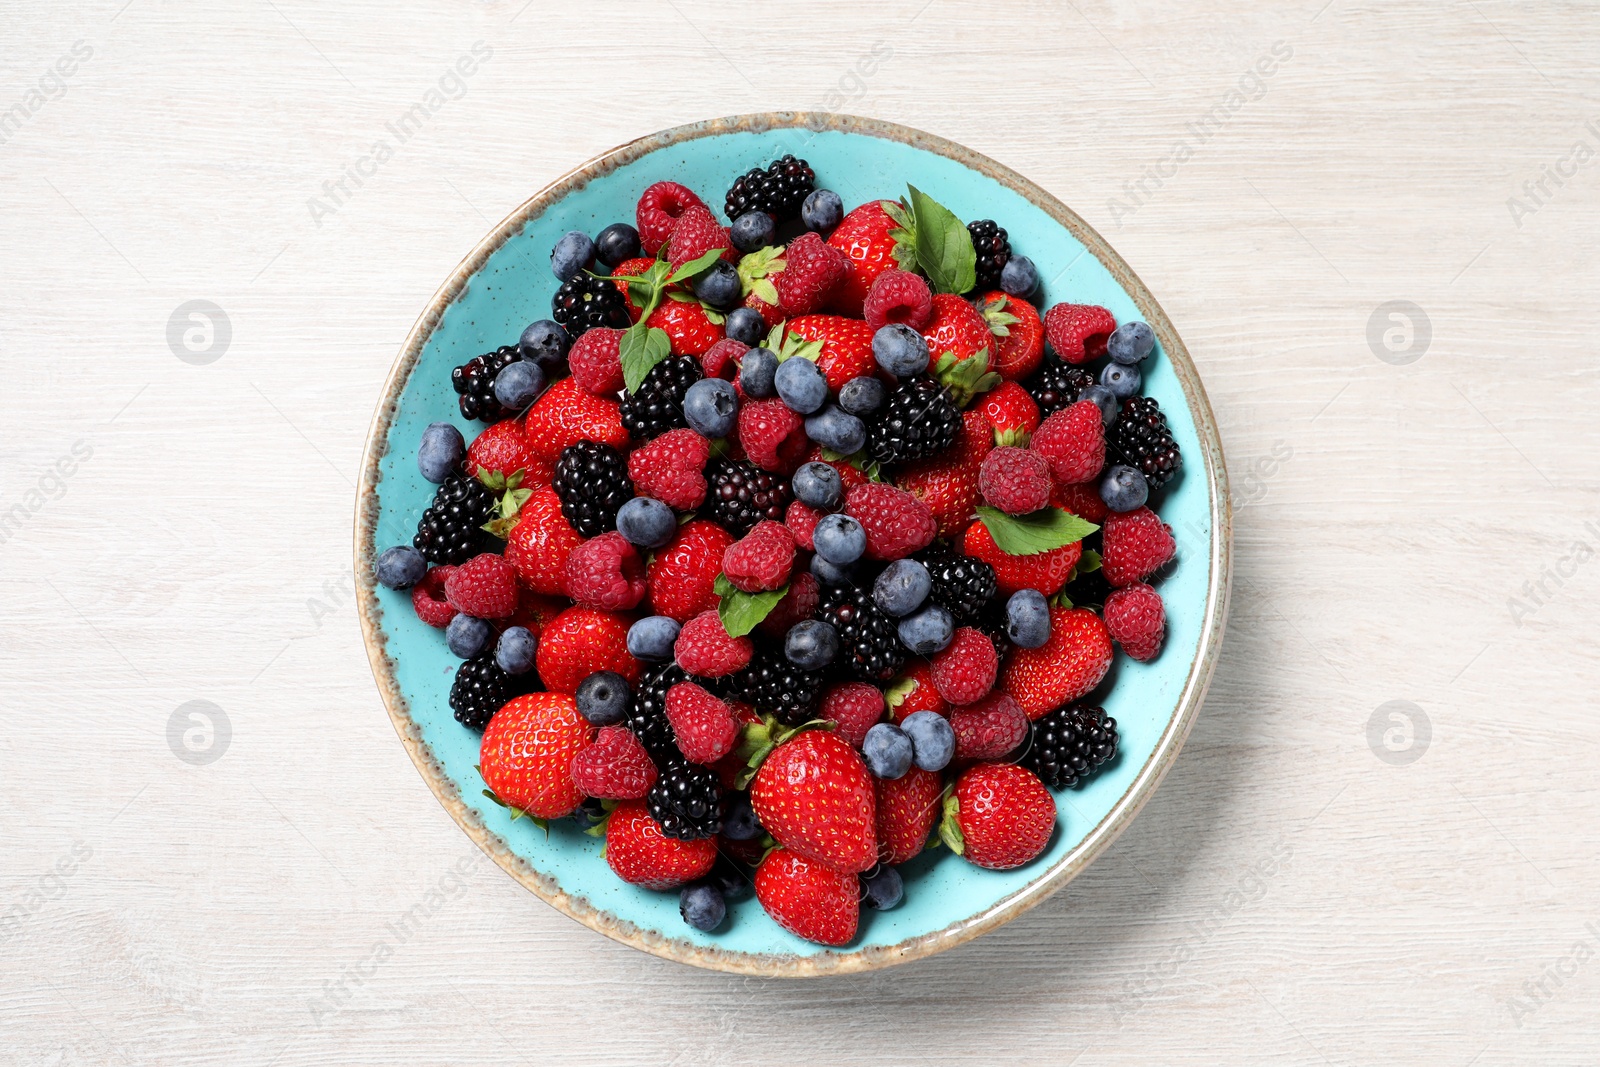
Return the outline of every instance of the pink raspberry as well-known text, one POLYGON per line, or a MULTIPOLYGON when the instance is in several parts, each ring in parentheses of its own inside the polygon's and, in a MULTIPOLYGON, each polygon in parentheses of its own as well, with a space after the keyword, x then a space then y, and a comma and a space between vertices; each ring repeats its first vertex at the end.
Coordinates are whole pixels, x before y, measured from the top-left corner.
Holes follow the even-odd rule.
POLYGON ((729 231, 718 223, 711 211, 702 205, 689 205, 682 213, 674 226, 668 245, 670 267, 675 268, 696 259, 715 248, 725 251, 731 247, 729 231))
POLYGON ((669 431, 633 451, 628 458, 629 475, 639 495, 651 496, 680 511, 694 510, 703 503, 708 486, 703 470, 710 456, 710 442, 691 429, 681 428, 669 431))
POLYGON ((687 760, 703 765, 714 763, 732 750, 739 731, 729 705, 693 682, 679 682, 668 689, 665 698, 665 714, 672 728, 677 746, 687 760))
POLYGON ((793 568, 795 553, 795 539, 784 525, 770 520, 762 520, 746 536, 725 550, 722 561, 723 573, 736 588, 751 593, 776 590, 786 583, 793 568))
POLYGON ((657 779, 657 771, 645 747, 628 728, 618 725, 601 727, 594 741, 574 755, 571 772, 574 785, 584 794, 591 797, 622 800, 643 798, 657 779))
POLYGON ((1106 581, 1114 587, 1126 586, 1146 578, 1174 557, 1176 546, 1169 527, 1149 507, 1142 507, 1133 512, 1108 514, 1102 528, 1102 562, 1106 581))
POLYGON ((955 708, 948 717, 956 738, 955 759, 960 760, 979 760, 1000 759, 1014 750, 1023 741, 1028 729, 1028 717, 1018 702, 1005 690, 998 690, 971 704, 955 708))
POLYGON ((422 581, 412 588, 411 599, 414 610, 419 619, 431 627, 446 628, 458 612, 447 600, 445 591, 446 583, 457 568, 448 564, 429 568, 422 581))
POLYGON ((706 377, 713 378, 736 379, 739 369, 739 361, 751 347, 736 339, 724 337, 699 356, 706 377))
POLYGON ((446 577, 444 586, 446 598, 457 611, 482 619, 503 619, 517 611, 520 596, 515 569, 501 554, 483 553, 462 564, 446 577))
POLYGON ((1164 605, 1158 592, 1144 582, 1137 582, 1115 590, 1106 596, 1102 613, 1104 622, 1111 636, 1131 658, 1142 662, 1152 660, 1159 654, 1165 632, 1164 605))
POLYGON ((919 275, 891 268, 878 276, 867 293, 863 308, 863 316, 868 324, 875 331, 888 324, 904 324, 920 332, 933 318, 932 294, 926 281, 919 275))
POLYGON ((838 735, 857 749, 861 748, 869 728, 883 718, 885 707, 884 695, 876 686, 863 682, 847 682, 832 687, 824 696, 818 717, 835 722, 838 735))
POLYGON ((746 401, 738 413, 738 438, 749 460, 765 470, 786 474, 796 468, 809 445, 802 418, 776 398, 746 401))
POLYGON ((932 673, 934 684, 939 693, 952 705, 968 705, 980 700, 990 692, 994 684, 998 668, 998 657, 993 642, 982 632, 970 626, 957 628, 952 643, 932 659, 932 673))
POLYGON ((1041 452, 1017 447, 998 447, 989 452, 982 461, 979 474, 979 487, 984 500, 993 507, 1012 515, 1023 515, 1037 511, 1049 504, 1052 486, 1049 462, 1041 452))
POLYGON ((1104 466, 1106 446, 1102 414, 1098 406, 1090 400, 1081 400, 1065 408, 1057 411, 1044 420, 1031 437, 1031 448, 1046 457, 1056 481, 1064 485, 1086 482, 1096 477, 1104 466))
POLYGON ((735 637, 729 636, 716 609, 704 611, 690 619, 682 626, 674 647, 675 658, 679 667, 689 674, 707 678, 723 677, 741 669, 749 664, 753 654, 753 644, 748 637, 735 637))
POLYGON ((1051 346, 1062 359, 1071 364, 1083 364, 1104 354, 1109 336, 1116 328, 1115 318, 1105 308, 1094 305, 1078 305, 1063 303, 1049 308, 1043 319, 1046 338, 1051 346))
POLYGON ((597 396, 614 397, 623 387, 625 383, 620 361, 620 343, 623 330, 604 327, 596 327, 585 331, 571 346, 568 359, 572 377, 577 384, 587 392, 597 396))
POLYGON ((799 546, 808 551, 814 551, 813 537, 815 528, 823 514, 797 500, 789 504, 785 514, 785 523, 799 546))
POLYGON ((789 584, 789 589, 757 627, 763 635, 780 641, 794 624, 812 617, 820 601, 820 582, 808 571, 802 571, 793 575, 789 584))
POLYGON ((636 223, 644 255, 653 257, 669 239, 681 215, 691 206, 704 206, 699 197, 683 185, 667 180, 650 185, 639 198, 636 211, 636 223))
POLYGON ((929 506, 913 494, 885 483, 869 482, 850 489, 846 496, 845 512, 860 523, 866 535, 868 558, 885 561, 901 559, 927 546, 937 534, 937 522, 929 506))
POLYGON ((566 563, 566 590, 569 597, 580 605, 607 611, 630 610, 638 605, 647 591, 644 564, 636 549, 619 532, 611 531, 582 543, 573 549, 566 563))

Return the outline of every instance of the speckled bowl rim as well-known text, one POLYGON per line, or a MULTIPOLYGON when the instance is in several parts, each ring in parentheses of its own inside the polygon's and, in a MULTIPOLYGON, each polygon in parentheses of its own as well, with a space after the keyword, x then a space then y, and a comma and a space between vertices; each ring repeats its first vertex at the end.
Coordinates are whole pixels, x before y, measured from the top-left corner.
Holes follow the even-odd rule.
POLYGON ((357 493, 354 554, 359 616, 368 656, 389 716, 406 750, 437 799, 472 840, 516 880, 570 918, 621 943, 670 960, 730 973, 782 977, 807 977, 868 971, 926 957, 966 942, 1023 914, 1076 877, 1127 827, 1171 768, 1197 717, 1220 650, 1226 617, 1231 561, 1231 513, 1222 448, 1214 417, 1192 360, 1164 311, 1128 265, 1092 227, 1049 193, 1001 164, 951 141, 892 122, 831 113, 781 112, 718 118, 672 128, 636 140, 591 159, 538 192, 508 216, 471 251, 436 292, 410 332, 389 375, 371 425, 357 493), (380 469, 401 392, 442 315, 495 250, 567 193, 659 149, 702 137, 796 127, 874 136, 934 152, 1004 184, 1050 215, 1094 254, 1131 297, 1157 335, 1187 400, 1202 450, 1212 526, 1204 626, 1175 713, 1142 768, 1102 820, 1074 848, 1022 888, 967 919, 890 946, 871 946, 810 956, 748 953, 701 945, 636 926, 571 893, 523 859, 465 803, 424 740, 398 685, 380 626, 382 611, 373 577, 380 469))

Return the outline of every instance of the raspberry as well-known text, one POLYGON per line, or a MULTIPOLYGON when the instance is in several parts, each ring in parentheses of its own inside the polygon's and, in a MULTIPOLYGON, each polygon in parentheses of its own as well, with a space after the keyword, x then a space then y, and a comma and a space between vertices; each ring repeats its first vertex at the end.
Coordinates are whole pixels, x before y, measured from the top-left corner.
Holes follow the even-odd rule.
POLYGON ((750 461, 763 469, 780 473, 788 473, 798 466, 801 457, 809 446, 801 417, 775 398, 747 402, 740 410, 738 416, 738 438, 750 461))
POLYGON ((1022 742, 1029 728, 1029 721, 1023 709, 1010 694, 1001 690, 992 692, 980 701, 955 709, 950 713, 949 720, 956 737, 955 758, 959 760, 999 759, 1011 752, 1022 742))
POLYGON ((714 763, 731 750, 738 735, 738 727, 727 704, 697 684, 690 682, 681 682, 668 689, 665 700, 666 714, 679 749, 689 761, 704 765, 714 763))
POLYGON ((1067 485, 1057 484, 1052 492, 1051 503, 1064 509, 1090 522, 1100 524, 1110 511, 1100 494, 1098 485, 1092 481, 1067 485))
POLYGON ((674 648, 676 662, 688 674, 709 678, 718 678, 734 673, 749 664, 753 653, 753 644, 748 637, 733 638, 728 634, 716 610, 707 610, 700 613, 683 624, 674 648))
POLYGON ((1144 662, 1154 659, 1159 653, 1165 633, 1164 607, 1159 592, 1143 582, 1135 582, 1109 594, 1104 603, 1102 615, 1112 639, 1118 643, 1129 656, 1138 661, 1144 662))
POLYGON ((597 671, 612 671, 621 675, 631 686, 638 680, 642 665, 627 652, 626 640, 630 619, 621 615, 575 605, 564 611, 549 623, 540 637, 535 668, 546 689, 573 695, 584 678, 597 671))
POLYGON ((620 346, 623 330, 606 327, 596 327, 586 331, 572 343, 568 359, 572 377, 585 391, 598 396, 614 397, 625 385, 620 360, 620 346))
POLYGON ((531 489, 543 484, 551 468, 541 463, 528 445, 524 426, 519 419, 507 419, 489 426, 473 441, 467 452, 465 466, 468 473, 475 479, 483 469, 509 476, 520 470, 525 473, 521 486, 531 489))
POLYGON ((937 533, 937 523, 928 505, 907 491, 882 483, 867 483, 848 490, 845 511, 862 525, 867 539, 867 556, 872 559, 887 561, 900 559, 927 546, 937 533))
POLYGON ((1115 318, 1105 308, 1094 305, 1078 305, 1062 303, 1051 307, 1044 316, 1045 335, 1050 345, 1061 358, 1070 364, 1082 364, 1104 355, 1109 336, 1116 328, 1115 318))
POLYGON ((907 666, 902 676, 894 680, 887 689, 885 695, 892 721, 898 723, 917 711, 932 711, 948 717, 950 706, 934 685, 931 666, 926 660, 914 659, 907 666))
POLYGON ((863 316, 868 324, 875 331, 889 324, 903 324, 920 331, 928 324, 933 314, 932 294, 926 281, 918 275, 905 271, 890 269, 879 275, 869 290, 863 308, 863 316))
POLYGON ((884 696, 877 687, 865 682, 847 682, 830 688, 824 696, 818 717, 835 722, 838 735, 857 749, 861 748, 868 730, 882 718, 885 710, 884 696))
POLYGON ((418 618, 428 625, 437 628, 446 628, 458 612, 446 599, 445 584, 457 567, 446 565, 440 565, 429 569, 422 580, 415 585, 411 592, 412 605, 418 618))
POLYGON ((800 547, 808 551, 814 551, 813 537, 815 528, 822 515, 822 513, 797 500, 790 503, 785 514, 785 524, 800 547))
POLYGON ((637 606, 646 594, 644 564, 636 549, 618 532, 612 531, 589 540, 575 547, 568 558, 566 569, 567 596, 580 605, 611 611, 628 610, 637 606))
POLYGON ((516 570, 502 555, 484 552, 456 568, 444 581, 447 600, 457 611, 482 619, 501 619, 512 615, 517 609, 519 597, 516 570))
POLYGON ((1175 546, 1170 527, 1146 506, 1132 512, 1111 514, 1106 517, 1102 535, 1102 555, 1105 578, 1114 587, 1123 587, 1142 580, 1174 557, 1175 546))
POLYGON ((625 726, 613 725, 601 728, 593 742, 574 757, 571 774, 575 786, 587 796, 605 799, 625 800, 643 798, 657 778, 657 771, 642 743, 625 726))
POLYGON ((676 182, 662 181, 649 186, 640 197, 636 211, 636 227, 639 232, 642 250, 648 256, 655 256, 670 238, 679 218, 690 206, 705 206, 696 193, 676 182))
POLYGON ((940 694, 953 705, 971 704, 985 697, 993 687, 998 667, 998 656, 992 642, 981 631, 969 626, 958 627, 950 645, 932 659, 932 673, 934 684, 940 694))
POLYGON ((736 339, 724 337, 699 356, 706 378, 722 378, 735 381, 740 368, 739 361, 751 347, 736 339))
POLYGON ((979 475, 980 491, 988 504, 1012 515, 1028 514, 1044 507, 1049 503, 1052 485, 1049 461, 1042 453, 1018 447, 1001 447, 993 450, 983 460, 979 475))
POLYGON ((650 606, 655 614, 665 615, 682 623, 703 611, 717 608, 720 599, 713 589, 724 552, 734 539, 725 529, 709 520, 696 519, 682 526, 672 542, 655 552, 647 568, 650 606))
POLYGON ((571 551, 583 540, 563 516, 560 499, 553 489, 541 489, 525 502, 519 512, 518 522, 508 537, 505 553, 506 558, 515 568, 523 584, 532 591, 547 595, 566 595, 566 563, 571 551))
POLYGON ((779 601, 757 627, 763 635, 780 641, 793 624, 812 617, 820 600, 820 584, 814 575, 805 570, 792 576, 787 593, 779 601))
POLYGON ((668 244, 669 264, 675 269, 714 249, 726 250, 732 246, 728 230, 719 224, 710 210, 702 205, 689 205, 677 219, 668 244))
POLYGON ((703 469, 710 455, 710 443, 696 432, 685 427, 667 432, 632 452, 628 458, 628 472, 637 493, 653 497, 680 511, 694 510, 703 503, 707 487, 703 469))
POLYGON ((760 521, 744 538, 727 548, 722 559, 722 568, 730 583, 742 591, 753 593, 779 589, 786 583, 793 568, 795 553, 795 539, 783 525, 769 520, 760 521))
MULTIPOLYGON (((785 268, 771 278, 778 296, 779 318, 804 316, 819 311, 849 270, 849 260, 843 252, 825 243, 819 234, 807 232, 789 243, 784 251, 785 268)), ((752 295, 757 311, 762 310, 760 298, 752 295)))
POLYGON ((1090 481, 1099 474, 1105 463, 1105 440, 1102 416, 1099 407, 1091 401, 1081 400, 1047 417, 1031 437, 1031 447, 1048 459, 1052 473, 1058 482, 1067 485, 1090 481))

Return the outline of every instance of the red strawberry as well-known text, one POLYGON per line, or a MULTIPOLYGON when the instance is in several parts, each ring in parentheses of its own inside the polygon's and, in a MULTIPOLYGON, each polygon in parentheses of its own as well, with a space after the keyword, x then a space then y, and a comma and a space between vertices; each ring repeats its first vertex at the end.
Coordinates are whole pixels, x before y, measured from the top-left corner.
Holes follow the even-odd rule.
POLYGON ((613 671, 621 675, 632 685, 639 677, 641 664, 627 652, 626 637, 630 622, 626 616, 576 605, 561 613, 546 628, 539 641, 536 657, 537 673, 550 691, 572 694, 589 674, 599 671, 613 671))
POLYGON ((609 531, 576 546, 568 557, 566 577, 567 594, 577 604, 609 611, 629 610, 637 606, 646 594, 644 565, 636 549, 617 531, 609 531))
POLYGON ((874 330, 863 321, 832 315, 807 315, 789 319, 785 327, 785 347, 793 337, 803 342, 820 342, 822 347, 815 361, 827 378, 829 387, 835 393, 850 379, 874 373, 876 366, 871 347, 874 330))
POLYGON ((660 825, 649 813, 644 803, 634 800, 619 805, 607 819, 604 852, 608 865, 624 882, 654 891, 670 890, 706 875, 714 864, 717 853, 715 838, 686 841, 666 836, 660 825))
POLYGON ((980 468, 979 487, 986 503, 1010 515, 1026 515, 1048 506, 1053 487, 1049 462, 1041 453, 1019 447, 998 447, 986 456, 980 468))
POLYGON ((996 445, 1026 447, 1032 433, 1040 423, 1040 409, 1030 394, 1016 381, 1006 381, 993 390, 983 395, 974 406, 987 418, 993 429, 996 445))
POLYGON ((504 558, 514 566, 523 584, 536 593, 565 596, 566 592, 566 565, 571 552, 583 539, 570 525, 562 514, 559 497, 553 489, 545 488, 535 492, 520 508, 516 525, 508 536, 504 558))
POLYGON ((1036 589, 1047 597, 1053 596, 1065 585, 1081 557, 1082 543, 1076 542, 1032 555, 1012 555, 1000 550, 983 520, 979 520, 969 526, 963 536, 963 552, 990 564, 995 571, 998 589, 1004 595, 1008 596, 1023 589, 1036 589))
POLYGON ((1019 381, 1032 375, 1042 362, 1044 339, 1043 323, 1033 305, 1026 300, 997 291, 982 293, 973 301, 990 327, 992 336, 990 368, 1007 380, 1019 381))
POLYGON ((887 270, 908 265, 914 257, 909 245, 909 235, 885 210, 885 204, 900 208, 891 201, 870 201, 849 212, 828 238, 828 244, 842 252, 847 260, 847 270, 832 298, 833 304, 847 314, 860 315, 867 295, 873 282, 887 270))
POLYGON ((1003 763, 980 763, 966 770, 958 780, 953 795, 955 802, 954 821, 960 830, 963 857, 979 867, 995 870, 1012 869, 1028 862, 1044 851, 1052 834, 1056 818, 1055 802, 1036 775, 1018 765, 1003 763))
POLYGON ((483 733, 478 767, 488 788, 504 803, 536 817, 550 819, 565 816, 581 803, 583 796, 572 779, 573 758, 593 740, 595 730, 578 711, 572 696, 562 693, 544 692, 515 697, 496 712, 483 733))
POLYGON ((472 443, 467 452, 465 464, 468 475, 475 477, 485 470, 509 476, 520 470, 525 473, 520 486, 527 488, 534 488, 549 484, 549 476, 553 469, 542 464, 529 447, 523 423, 520 419, 506 419, 489 426, 472 443))
POLYGON ((650 606, 653 613, 668 616, 682 623, 703 611, 715 609, 721 600, 713 589, 724 552, 733 542, 732 536, 718 524, 697 518, 680 527, 673 541, 656 552, 647 565, 647 580, 650 606))
POLYGON ((1051 501, 1052 505, 1060 507, 1092 523, 1101 524, 1110 512, 1100 494, 1098 482, 1093 481, 1067 485, 1057 482, 1052 492, 1051 501))
POLYGON ((689 674, 707 678, 723 677, 741 669, 749 664, 753 653, 753 644, 748 637, 733 637, 728 634, 717 610, 707 610, 693 617, 683 624, 674 646, 674 656, 679 667, 689 674))
POLYGON ((447 564, 429 568, 422 580, 412 588, 411 601, 417 617, 431 627, 445 629, 458 612, 446 599, 445 584, 456 568, 447 564))
POLYGON ((1107 594, 1103 608, 1103 617, 1112 639, 1132 658, 1142 662, 1154 659, 1159 653, 1165 633, 1164 607, 1159 593, 1147 584, 1136 582, 1107 594))
POLYGON ((746 536, 725 550, 721 568, 731 584, 743 591, 753 593, 780 589, 788 582, 795 561, 795 538, 783 524, 763 519, 746 536))
POLYGON ((812 617, 820 600, 820 585, 816 578, 807 571, 800 571, 791 578, 788 591, 757 627, 763 635, 776 640, 781 640, 795 623, 812 617))
MULTIPOLYGON (((633 277, 641 275, 652 268, 658 261, 651 258, 637 257, 623 262, 612 270, 613 277, 633 277)), ((632 289, 627 282, 617 281, 613 283, 623 295, 628 307, 630 319, 634 324, 638 322, 643 312, 643 305, 638 302, 632 289)))
POLYGON ((884 696, 876 686, 863 682, 844 682, 831 687, 824 696, 818 717, 835 723, 837 734, 855 748, 860 750, 869 729, 883 717, 885 706, 884 696))
POLYGON ((1132 512, 1107 514, 1104 524, 1102 538, 1102 556, 1105 579, 1114 587, 1121 587, 1146 578, 1173 558, 1176 546, 1169 525, 1162 523, 1158 516, 1146 506, 1132 512))
POLYGON ((962 362, 982 351, 990 351, 994 340, 988 321, 962 297, 942 292, 932 297, 934 313, 932 318, 922 331, 930 353, 934 360, 947 353, 954 356, 956 362, 962 362))
POLYGON ((645 254, 653 257, 669 240, 679 218, 692 206, 705 206, 694 192, 676 182, 662 181, 649 186, 640 197, 636 211, 636 225, 645 254))
POLYGON ((620 343, 623 330, 605 327, 595 327, 587 330, 572 344, 568 360, 573 379, 586 391, 597 396, 613 397, 623 388, 624 379, 620 361, 620 343))
POLYGON ((600 728, 594 741, 573 758, 572 775, 575 786, 588 797, 623 800, 643 798, 656 780, 657 770, 643 745, 630 730, 622 726, 613 725, 600 728))
POLYGON ((714 249, 720 250, 725 254, 732 248, 728 229, 720 225, 710 210, 702 205, 691 205, 684 210, 675 223, 668 245, 668 262, 674 270, 714 249))
POLYGON ((954 709, 948 718, 956 736, 955 758, 959 760, 989 760, 1002 758, 1017 748, 1027 734, 1029 720, 1022 708, 1010 694, 1000 689, 975 703, 954 709))
POLYGON ((721 378, 734 381, 740 369, 740 361, 751 347, 736 339, 723 337, 700 356, 702 367, 707 378, 721 378))
POLYGON ((646 321, 649 327, 661 329, 667 334, 673 355, 702 356, 724 337, 723 327, 709 320, 704 307, 697 301, 669 298, 663 300, 646 321))
POLYGON ((986 417, 976 406, 963 412, 963 425, 954 447, 939 455, 905 464, 896 477, 895 482, 928 505, 936 520, 938 536, 952 540, 958 538, 973 517, 980 496, 979 477, 982 461, 992 448, 993 433, 986 417))
POLYGON ((788 849, 780 848, 767 855, 757 868, 754 877, 755 894, 762 907, 780 926, 799 937, 825 945, 842 946, 854 939, 859 921, 859 883, 855 874, 841 873, 819 863, 808 860, 788 849))
POLYGON ((1048 309, 1043 320, 1046 339, 1061 358, 1071 364, 1083 364, 1104 355, 1109 336, 1116 328, 1115 318, 1104 308, 1094 305, 1077 305, 1062 303, 1048 309))
POLYGON ((1084 696, 1098 685, 1111 664, 1112 648, 1109 634, 1100 617, 1088 609, 1051 607, 1050 611, 1051 633, 1046 644, 1036 649, 1016 648, 1012 653, 1003 672, 1001 684, 1019 703, 1030 719, 1036 719, 1051 710, 1084 696))
POLYGON ((914 658, 907 663, 902 675, 890 685, 885 694, 892 721, 897 724, 913 713, 920 711, 931 711, 948 716, 951 706, 939 693, 933 681, 931 664, 926 660, 914 658))
POLYGON ((762 826, 787 848, 801 856, 849 873, 866 870, 876 862, 873 782, 858 754, 845 740, 826 730, 806 730, 779 745, 763 762, 750 789, 751 802, 762 826))
POLYGON ((493 553, 482 553, 460 565, 445 580, 446 598, 457 611, 482 619, 503 619, 516 612, 519 596, 516 568, 503 556, 493 553))
POLYGON ((785 524, 800 547, 807 551, 814 551, 814 529, 824 514, 795 499, 789 503, 785 513, 785 524))
POLYGON ((553 467, 562 450, 580 440, 590 440, 626 450, 629 437, 621 422, 619 405, 613 400, 592 395, 582 389, 572 377, 557 382, 546 391, 528 412, 525 423, 530 450, 553 467))
POLYGON ((933 314, 932 294, 927 282, 921 276, 905 271, 890 269, 879 275, 869 290, 863 306, 863 318, 875 331, 889 324, 903 324, 920 331, 931 321, 933 314))
POLYGON ((884 483, 869 483, 851 489, 846 495, 845 511, 863 527, 867 542, 866 556, 871 559, 888 561, 900 559, 927 546, 937 533, 937 524, 929 505, 907 491, 884 483))
POLYGON ((893 866, 908 862, 923 850, 940 813, 940 801, 944 784, 940 774, 914 766, 898 779, 880 779, 876 781, 876 832, 882 863, 893 866))
POLYGON ((781 249, 767 249, 745 256, 740 262, 740 271, 749 289, 745 305, 761 313, 769 328, 786 318, 808 315, 823 308, 828 298, 846 274, 849 265, 842 254, 822 241, 820 235, 808 231, 781 249))
POLYGON ((671 726, 678 749, 691 762, 706 765, 713 764, 731 751, 738 736, 738 728, 728 705, 693 682, 679 682, 668 689, 665 698, 665 714, 671 726))
POLYGON ((559 615, 568 605, 564 599, 539 594, 525 588, 521 592, 517 611, 506 621, 508 625, 521 626, 529 630, 532 635, 537 638, 551 621, 559 615))
POLYGON ((952 705, 966 705, 981 700, 994 686, 998 668, 998 657, 994 644, 982 631, 970 626, 958 627, 950 644, 932 658, 932 676, 938 692, 952 705))
POLYGON ((656 498, 677 510, 686 511, 698 508, 703 502, 708 486, 703 469, 709 458, 711 443, 692 429, 680 428, 671 430, 634 450, 628 457, 629 475, 638 494, 656 498))
POLYGON ((1031 447, 1048 458, 1054 478, 1062 484, 1073 484, 1090 481, 1098 476, 1105 464, 1105 439, 1103 419, 1099 408, 1093 401, 1081 400, 1047 417, 1032 436, 1031 447))
POLYGON ((766 470, 787 474, 797 468, 801 458, 809 446, 802 418, 776 398, 745 401, 738 413, 738 439, 750 461, 766 470))

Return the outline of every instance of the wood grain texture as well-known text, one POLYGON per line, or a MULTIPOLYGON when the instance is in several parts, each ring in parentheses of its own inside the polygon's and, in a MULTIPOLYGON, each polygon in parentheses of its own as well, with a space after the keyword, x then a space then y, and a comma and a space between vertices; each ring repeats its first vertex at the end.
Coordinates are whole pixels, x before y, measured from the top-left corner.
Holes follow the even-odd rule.
POLYGON ((1599 317, 1600 161, 1576 165, 1575 142, 1600 151, 1594 11, 1581 3, 1109 3, 1102 0, 719 5, 700 0, 608 3, 102 0, 72 6, 7 0, 2 112, 83 41, 93 54, 0 144, 0 208, 4 216, 0 513, 25 506, 0 548, 3 859, 0 878, 0 1037, 8 1062, 35 1064, 885 1064, 1591 1064, 1600 1058, 1600 791, 1595 788, 1598 564, 1572 546, 1600 547, 1599 383, 1591 351, 1599 317), (1069 890, 995 934, 942 956, 885 973, 795 985, 694 972, 609 943, 545 907, 478 856, 417 779, 385 719, 360 646, 347 575, 354 478, 374 398, 417 309, 492 222, 573 164, 642 133, 709 115, 824 106, 903 122, 966 143, 1040 182, 1105 232, 1170 312, 1205 377, 1240 491, 1233 618, 1209 703, 1175 771, 1131 830, 1069 890), (306 206, 479 40, 495 52, 431 121, 320 225, 306 206), (194 298, 225 308, 233 337, 222 359, 200 367, 175 359, 164 334, 173 309, 194 298), (232 724, 225 755, 206 767, 183 764, 167 745, 168 717, 189 700, 214 701, 232 724), (1388 700, 1413 701, 1432 725, 1424 756, 1392 766, 1368 748, 1368 718, 1388 700), (1391 299, 1425 308, 1432 342, 1414 363, 1391 366, 1368 345, 1369 318, 1391 299), (1275 45, 1292 53, 1176 167, 1172 151, 1275 45), (1559 164, 1574 172, 1534 204, 1522 188, 1559 164), (894 52, 867 78, 854 65, 879 40, 894 52))

